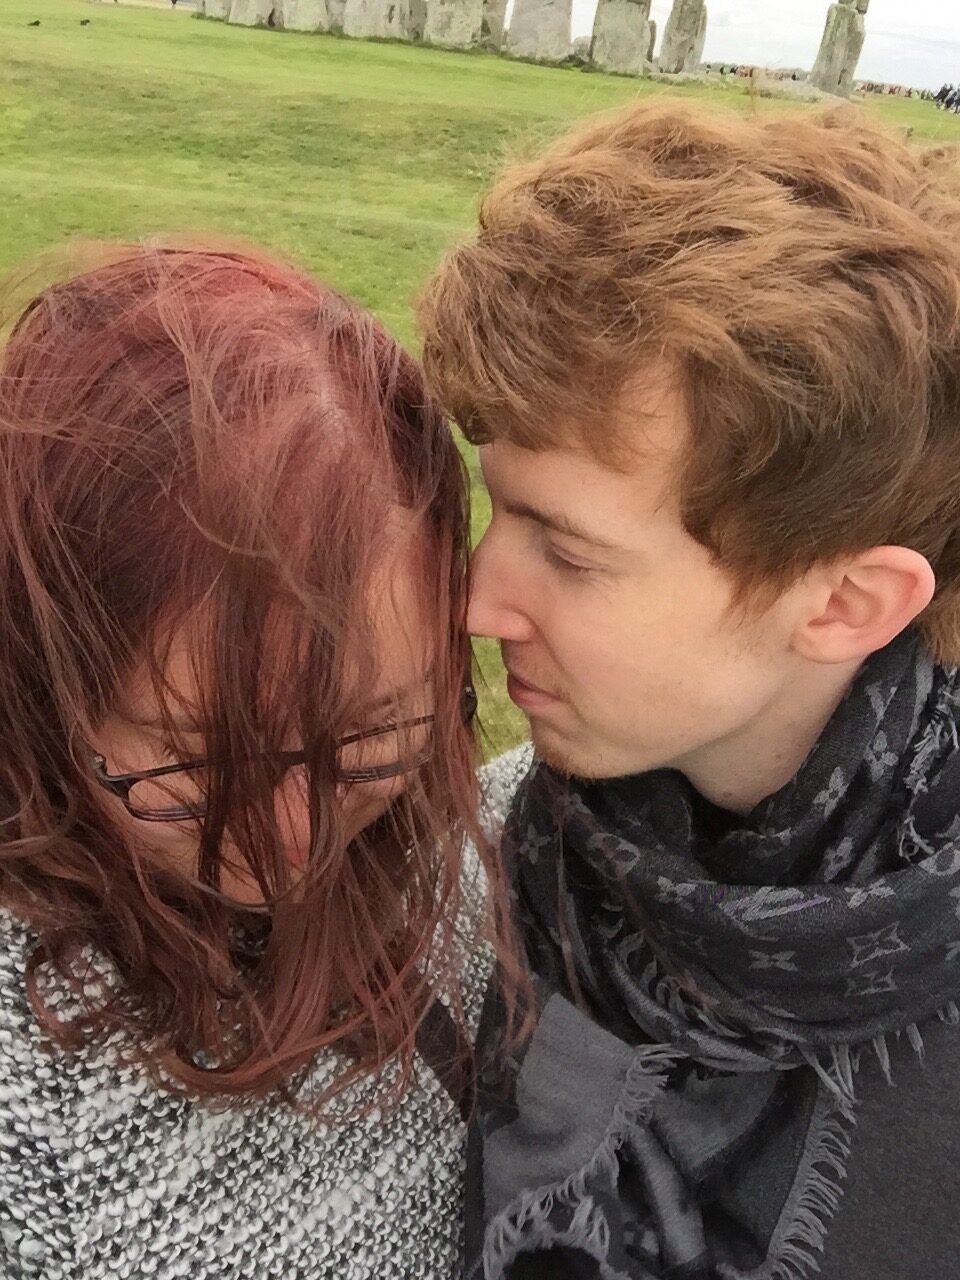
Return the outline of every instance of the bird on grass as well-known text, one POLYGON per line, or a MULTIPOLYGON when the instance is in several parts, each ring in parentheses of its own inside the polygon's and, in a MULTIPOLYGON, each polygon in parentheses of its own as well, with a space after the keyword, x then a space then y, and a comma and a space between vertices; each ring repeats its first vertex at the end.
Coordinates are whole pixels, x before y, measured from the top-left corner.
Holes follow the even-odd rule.
POLYGON ((42 24, 39 19, 29 22, 27 25, 31 27, 38 27, 42 24))
POLYGON ((83 19, 81 20, 80 21, 80 25, 83 26, 89 25, 91 20, 89 19, 83 19))

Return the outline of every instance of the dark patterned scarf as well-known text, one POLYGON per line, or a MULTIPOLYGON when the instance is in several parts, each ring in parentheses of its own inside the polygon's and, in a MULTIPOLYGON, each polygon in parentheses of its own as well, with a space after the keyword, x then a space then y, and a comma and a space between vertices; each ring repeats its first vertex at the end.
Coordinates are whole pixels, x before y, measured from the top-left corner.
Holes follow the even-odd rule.
POLYGON ((679 773, 664 770, 596 784, 567 779, 536 762, 518 794, 504 839, 518 919, 536 978, 535 1032, 519 1048, 500 1045, 498 1001, 488 1000, 480 1042, 481 1100, 475 1139, 467 1247, 472 1276, 646 1278, 790 1280, 810 1270, 837 1202, 848 1150, 860 1053, 869 1047, 889 1074, 888 1036, 904 1034, 919 1052, 925 1019, 956 1021, 960 988, 960 673, 935 666, 912 630, 870 659, 796 777, 741 819, 705 803, 679 773))

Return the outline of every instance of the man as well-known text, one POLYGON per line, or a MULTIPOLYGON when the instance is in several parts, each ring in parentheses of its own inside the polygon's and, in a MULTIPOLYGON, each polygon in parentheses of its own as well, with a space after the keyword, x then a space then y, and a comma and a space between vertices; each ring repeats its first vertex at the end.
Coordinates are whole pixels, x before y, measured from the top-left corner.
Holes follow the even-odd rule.
POLYGON ((535 976, 530 1035, 501 1042, 495 1000, 485 1014, 479 1117, 470 1192, 471 1274, 496 1277, 793 1278, 817 1271, 829 1280, 942 1280, 960 1276, 960 738, 960 214, 955 157, 914 152, 853 115, 738 118, 674 108, 662 102, 587 126, 540 159, 509 171, 483 205, 477 239, 451 252, 427 292, 421 313, 428 373, 479 452, 494 514, 475 558, 471 628, 501 641, 511 697, 528 715, 537 756, 503 837, 521 937, 535 976))

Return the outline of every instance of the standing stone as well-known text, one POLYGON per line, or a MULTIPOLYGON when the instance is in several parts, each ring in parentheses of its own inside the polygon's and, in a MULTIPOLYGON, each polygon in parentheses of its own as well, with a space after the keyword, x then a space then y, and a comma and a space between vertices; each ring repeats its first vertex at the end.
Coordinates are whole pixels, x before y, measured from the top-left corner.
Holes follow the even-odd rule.
POLYGON ((272 25, 274 10, 277 4, 277 0, 232 0, 227 20, 232 24, 252 26, 267 26, 272 25))
POLYGON ((675 0, 665 28, 659 61, 660 71, 671 74, 693 71, 699 66, 698 45, 701 53, 706 36, 707 11, 704 0, 675 0))
POLYGON ((869 0, 856 0, 857 15, 852 28, 847 54, 847 58, 841 80, 841 90, 846 97, 853 90, 857 65, 865 42, 865 18, 869 5, 869 0))
POLYGON ((691 61, 692 64, 689 69, 693 71, 698 71, 703 61, 707 30, 707 11, 705 6, 700 17, 701 18, 691 61))
POLYGON ((649 22, 649 40, 646 52, 646 61, 648 68, 653 66, 655 59, 655 50, 657 35, 657 24, 655 20, 651 18, 649 22))
POLYGON ((483 16, 482 9, 483 0, 429 0, 422 39, 428 43, 449 49, 467 49, 475 47, 480 43, 483 16))
POLYGON ((506 7, 507 0, 482 0, 481 41, 482 47, 498 50, 502 47, 504 38, 506 7))
POLYGON ((201 0, 200 10, 206 17, 221 19, 228 19, 232 0, 201 0))
POLYGON ((828 10, 823 37, 809 81, 823 91, 842 96, 848 95, 853 85, 856 67, 865 39, 864 17, 870 0, 836 0, 828 10))
POLYGON ((314 32, 327 32, 330 26, 327 0, 280 0, 274 18, 275 24, 286 30, 314 32))
POLYGON ((351 37, 410 40, 415 24, 412 18, 410 0, 346 0, 343 12, 342 25, 343 34, 351 37))
POLYGON ((513 56, 546 63, 559 63, 569 56, 571 45, 572 0, 515 0, 512 16, 506 39, 506 51, 513 56))
POLYGON ((423 40, 428 16, 428 7, 427 0, 409 0, 408 40, 418 42, 423 40))
POLYGON ((596 12, 590 49, 590 61, 600 69, 623 74, 644 75, 650 41, 649 30, 651 0, 599 0, 596 12))
POLYGON ((585 67, 590 63, 591 36, 584 36, 575 37, 572 42, 569 60, 574 65, 585 67))
POLYGON ((328 22, 328 28, 331 32, 342 33, 343 29, 343 16, 345 5, 345 0, 327 0, 328 22))

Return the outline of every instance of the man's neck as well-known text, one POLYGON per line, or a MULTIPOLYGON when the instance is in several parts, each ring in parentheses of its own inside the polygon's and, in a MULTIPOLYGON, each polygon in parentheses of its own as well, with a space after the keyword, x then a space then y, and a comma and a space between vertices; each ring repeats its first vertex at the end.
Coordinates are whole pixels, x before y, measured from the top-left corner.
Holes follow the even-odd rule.
POLYGON ((724 809, 742 815, 748 814, 759 802, 785 785, 799 770, 853 682, 861 664, 812 665, 748 723, 726 738, 720 739, 674 763, 704 798, 724 809))

